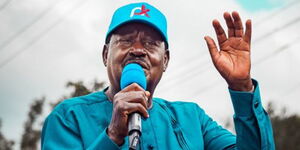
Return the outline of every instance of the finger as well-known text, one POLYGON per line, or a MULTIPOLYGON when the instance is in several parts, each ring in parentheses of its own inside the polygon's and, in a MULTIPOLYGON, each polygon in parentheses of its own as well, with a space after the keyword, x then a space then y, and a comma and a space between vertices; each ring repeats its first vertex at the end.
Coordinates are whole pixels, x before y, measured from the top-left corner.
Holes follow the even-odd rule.
POLYGON ((126 93, 128 98, 127 97, 124 101, 131 103, 140 103, 145 107, 147 108, 148 106, 148 98, 145 93, 146 92, 138 91, 136 92, 134 92, 126 93))
POLYGON ((233 13, 232 11, 232 16, 234 20, 235 33, 235 37, 242 37, 243 35, 243 25, 240 17, 238 13, 239 12, 234 11, 233 13))
POLYGON ((220 45, 226 41, 227 39, 226 35, 222 27, 219 22, 220 21, 214 20, 213 21, 213 26, 217 35, 217 37, 219 45, 220 45))
POLYGON ((249 42, 249 46, 251 42, 252 26, 252 23, 250 19, 246 21, 246 29, 244 37, 244 39, 248 44, 249 42))
POLYGON ((151 96, 151 93, 148 91, 145 92, 145 93, 148 98, 151 96))
POLYGON ((219 53, 216 45, 214 41, 211 37, 207 36, 203 37, 205 38, 209 51, 213 61, 213 63, 215 59, 216 61, 217 56, 218 58, 219 53))
POLYGON ((137 91, 145 91, 143 88, 136 83, 133 83, 129 85, 122 90, 122 92, 137 91))
POLYGON ((236 36, 235 35, 235 29, 232 17, 231 18, 230 13, 226 12, 224 14, 224 18, 226 22, 226 24, 228 28, 228 38, 236 36))
POLYGON ((146 108, 142 105, 139 103, 127 103, 125 107, 125 108, 129 115, 130 114, 134 112, 137 112, 141 114, 143 117, 148 118, 149 116, 149 115, 146 108))

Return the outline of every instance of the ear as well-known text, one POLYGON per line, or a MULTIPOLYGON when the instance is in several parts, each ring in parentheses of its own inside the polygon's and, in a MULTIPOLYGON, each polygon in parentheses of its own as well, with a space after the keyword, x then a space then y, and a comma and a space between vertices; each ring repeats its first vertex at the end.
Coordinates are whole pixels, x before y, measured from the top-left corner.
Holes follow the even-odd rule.
POLYGON ((170 57, 169 51, 170 50, 166 49, 164 55, 164 69, 163 67, 164 70, 163 71, 165 72, 168 66, 168 64, 170 57))
POLYGON ((106 43, 103 47, 102 54, 103 63, 105 66, 106 68, 107 64, 108 52, 108 46, 106 43))

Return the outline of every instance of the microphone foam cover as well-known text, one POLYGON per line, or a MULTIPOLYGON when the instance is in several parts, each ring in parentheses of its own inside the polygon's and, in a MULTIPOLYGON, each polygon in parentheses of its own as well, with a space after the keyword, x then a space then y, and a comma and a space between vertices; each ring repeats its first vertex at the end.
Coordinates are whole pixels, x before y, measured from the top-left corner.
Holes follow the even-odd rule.
POLYGON ((121 90, 122 89, 123 89, 129 85, 133 83, 137 83, 140 86, 145 90, 147 86, 147 83, 145 73, 143 69, 139 64, 135 63, 130 63, 125 66, 122 72, 120 83, 121 90))

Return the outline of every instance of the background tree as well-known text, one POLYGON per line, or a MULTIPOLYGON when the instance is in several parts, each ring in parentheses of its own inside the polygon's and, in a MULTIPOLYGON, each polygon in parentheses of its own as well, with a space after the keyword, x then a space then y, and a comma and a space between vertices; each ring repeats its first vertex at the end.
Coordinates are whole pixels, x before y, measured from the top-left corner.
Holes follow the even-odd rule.
POLYGON ((45 102, 45 97, 40 98, 42 99, 35 99, 31 105, 30 110, 28 114, 28 117, 24 125, 24 132, 22 136, 21 145, 20 145, 22 150, 37 150, 38 146, 37 143, 39 140, 40 135, 41 137, 41 131, 40 127, 38 127, 34 128, 34 124, 35 124, 39 116, 42 114, 44 102, 45 102))
POLYGON ((282 111, 278 114, 276 114, 274 107, 272 103, 269 103, 267 107, 267 111, 269 114, 272 122, 274 138, 277 150, 300 150, 300 116, 295 114, 289 115, 286 114, 287 110, 285 107, 280 110, 282 111))
MULTIPOLYGON (((39 148, 39 144, 41 133, 42 126, 43 122, 37 122, 39 118, 41 118, 44 107, 44 103, 47 99, 45 97, 38 99, 34 100, 31 106, 29 111, 27 120, 25 121, 24 128, 24 132, 21 139, 21 144, 20 146, 21 150, 36 150, 39 148)), ((73 82, 67 82, 66 87, 74 89, 70 92, 70 94, 63 96, 57 100, 53 103, 49 103, 52 109, 58 104, 65 99, 69 99, 70 98, 84 95, 100 90, 104 87, 105 83, 106 82, 99 82, 96 80, 94 80, 90 88, 81 81, 73 82)), ((0 150, 2 150, 1 146, 0 150)), ((45 118, 41 119, 44 120, 45 118)), ((1 143, 1 138, 0 141, 1 143)))
POLYGON ((73 92, 72 90, 71 93, 67 95, 65 95, 60 98, 53 103, 50 103, 52 109, 63 100, 68 99, 74 97, 85 95, 86 95, 93 92, 101 90, 104 87, 105 83, 106 82, 99 82, 96 80, 94 80, 90 88, 82 82, 83 81, 71 82, 72 81, 67 82, 66 87, 69 88, 73 88, 73 92))
MULTIPOLYGON (((275 144, 276 150, 300 150, 300 116, 296 114, 287 115, 287 110, 284 106, 280 111, 274 111, 279 109, 275 109, 274 105, 271 101, 270 103, 268 103, 266 111, 268 112, 270 119, 272 123, 274 140, 275 140, 275 144)), ((230 118, 226 120, 225 125, 226 128, 234 131, 234 127, 233 123, 230 118)))
POLYGON ((2 133, 1 129, 2 127, 2 121, 0 117, 0 150, 11 150, 13 149, 14 141, 6 139, 2 133))

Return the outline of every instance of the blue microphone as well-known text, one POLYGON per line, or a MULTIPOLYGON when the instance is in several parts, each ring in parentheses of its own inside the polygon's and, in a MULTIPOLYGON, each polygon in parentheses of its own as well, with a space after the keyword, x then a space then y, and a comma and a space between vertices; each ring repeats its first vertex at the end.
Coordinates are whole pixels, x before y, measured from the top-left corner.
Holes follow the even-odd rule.
POLYGON ((141 86, 145 91, 147 86, 146 78, 145 74, 142 68, 139 64, 135 63, 131 63, 127 65, 123 69, 120 83, 121 89, 123 89, 129 85, 133 83, 137 83, 140 87, 141 86))
MULTIPOLYGON (((137 83, 140 86, 145 90, 146 90, 147 84, 145 73, 140 65, 136 63, 130 63, 125 66, 122 72, 120 83, 121 90, 127 87, 129 85, 133 83, 137 83)), ((128 125, 129 145, 129 149, 132 150, 136 150, 138 146, 140 139, 140 137, 142 133, 141 116, 139 113, 133 113, 129 115, 128 121, 128 125)))

